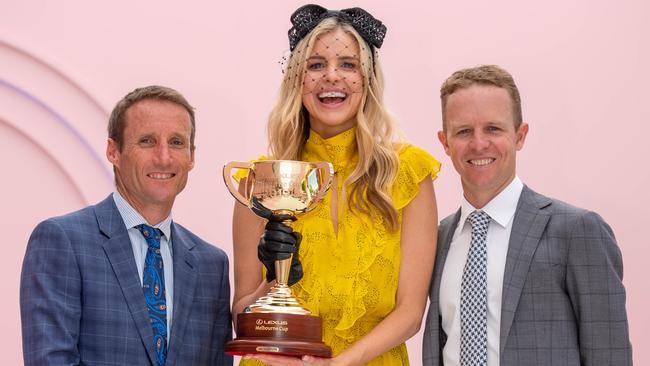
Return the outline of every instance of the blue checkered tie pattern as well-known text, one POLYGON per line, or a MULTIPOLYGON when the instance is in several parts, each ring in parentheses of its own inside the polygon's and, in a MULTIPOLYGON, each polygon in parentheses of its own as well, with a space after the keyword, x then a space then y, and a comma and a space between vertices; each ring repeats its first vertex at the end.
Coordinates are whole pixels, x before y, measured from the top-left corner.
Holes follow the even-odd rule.
POLYGON ((460 354, 461 366, 487 366, 487 234, 490 218, 484 211, 473 211, 468 218, 472 226, 471 241, 467 259, 462 276, 460 313, 461 323, 461 349, 460 354))
POLYGON ((136 227, 143 235, 148 245, 143 274, 143 290, 153 330, 153 336, 156 354, 160 366, 164 366, 166 361, 167 349, 167 325, 165 289, 163 262, 160 250, 160 245, 161 231, 148 225, 143 224, 136 227))

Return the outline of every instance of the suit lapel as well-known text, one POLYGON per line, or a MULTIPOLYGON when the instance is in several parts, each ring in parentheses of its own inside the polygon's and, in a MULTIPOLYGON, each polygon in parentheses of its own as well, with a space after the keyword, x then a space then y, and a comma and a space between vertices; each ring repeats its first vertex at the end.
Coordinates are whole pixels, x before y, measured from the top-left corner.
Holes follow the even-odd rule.
POLYGON ((442 275, 446 259, 448 253, 455 229, 457 226, 461 213, 460 208, 450 219, 442 222, 439 228, 438 243, 441 246, 438 248, 436 262, 434 269, 434 281, 432 285, 432 299, 431 303, 438 306, 440 285, 442 275))
POLYGON ((442 327, 439 306, 440 291, 441 279, 451 242, 461 214, 460 208, 454 215, 442 221, 439 227, 438 236, 438 247, 432 287, 430 294, 431 301, 430 305, 433 309, 429 313, 433 315, 429 321, 430 326, 434 326, 432 336, 436 336, 438 341, 432 345, 433 349, 431 351, 434 359, 438 360, 442 360, 442 351, 446 338, 442 327))
POLYGON ((100 230, 109 238, 102 246, 117 278, 141 339, 152 364, 157 364, 153 339, 153 333, 148 312, 133 253, 132 245, 123 221, 111 195, 95 207, 95 212, 100 230))
POLYGON ((171 332, 171 336, 167 358, 167 365, 173 365, 183 343, 184 336, 194 296, 197 281, 198 265, 197 260, 191 250, 194 246, 194 242, 183 233, 175 223, 172 223, 171 230, 174 270, 174 307, 173 322, 171 332))
POLYGON ((551 203, 550 199, 535 193, 524 185, 514 218, 509 244, 504 274, 502 302, 500 330, 500 352, 503 353, 506 342, 508 336, 531 263, 534 254, 550 217, 543 209, 551 203))

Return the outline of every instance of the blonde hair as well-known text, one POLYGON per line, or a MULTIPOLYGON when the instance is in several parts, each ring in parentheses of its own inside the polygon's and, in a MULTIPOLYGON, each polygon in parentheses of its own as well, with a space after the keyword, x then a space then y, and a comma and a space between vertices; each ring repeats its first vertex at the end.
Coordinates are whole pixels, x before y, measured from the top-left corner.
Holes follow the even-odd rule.
POLYGON ((340 28, 351 35, 357 40, 360 50, 361 71, 365 85, 356 119, 356 140, 359 159, 357 166, 344 183, 344 187, 351 187, 351 199, 347 204, 354 210, 372 215, 371 205, 377 208, 385 220, 389 230, 396 230, 398 226, 398 214, 392 202, 391 193, 392 187, 397 175, 399 160, 393 142, 396 131, 395 122, 383 105, 383 92, 384 86, 380 63, 372 47, 366 44, 353 27, 335 17, 325 19, 298 43, 291 55, 286 66, 278 100, 270 113, 268 125, 269 149, 271 156, 277 159, 299 160, 309 135, 309 115, 302 103, 303 77, 307 60, 310 56, 317 38, 324 33, 340 28))

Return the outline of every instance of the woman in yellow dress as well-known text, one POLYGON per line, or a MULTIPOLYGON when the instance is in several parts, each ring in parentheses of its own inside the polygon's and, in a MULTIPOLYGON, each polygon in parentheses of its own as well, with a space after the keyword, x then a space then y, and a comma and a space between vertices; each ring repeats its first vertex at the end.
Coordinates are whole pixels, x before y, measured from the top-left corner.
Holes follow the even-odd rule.
MULTIPOLYGON (((299 249, 294 258, 290 279, 294 296, 323 321, 323 342, 332 348, 334 357, 328 360, 304 355, 303 359, 278 356, 252 355, 244 357, 240 365, 409 365, 405 342, 419 330, 426 303, 436 248, 437 211, 432 179, 436 177, 440 164, 424 150, 409 144, 394 142, 395 123, 383 106, 383 80, 377 49, 381 46, 386 27, 361 8, 331 11, 316 5, 305 5, 291 16, 293 26, 289 32, 291 54, 284 68, 284 77, 278 101, 270 114, 268 127, 270 158, 277 159, 332 162, 335 173, 332 188, 322 203, 293 224, 293 230, 302 234, 302 240, 287 227, 279 229, 280 223, 267 224, 240 204, 235 207, 233 228, 235 279, 233 314, 238 313, 268 291, 274 280, 273 259, 287 257, 287 247, 278 242, 278 232, 285 231, 290 234, 286 244, 299 243, 299 249)), ((245 184, 245 176, 239 176, 241 185, 245 184)))

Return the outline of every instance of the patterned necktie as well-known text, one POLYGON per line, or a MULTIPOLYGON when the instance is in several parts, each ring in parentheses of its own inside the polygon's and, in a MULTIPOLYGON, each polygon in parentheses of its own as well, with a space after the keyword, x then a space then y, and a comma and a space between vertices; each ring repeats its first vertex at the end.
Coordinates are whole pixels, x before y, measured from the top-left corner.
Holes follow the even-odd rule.
POLYGON ((160 243, 161 231, 148 225, 143 224, 136 227, 143 235, 148 245, 143 274, 143 290, 153 330, 153 335, 154 343, 159 365, 164 366, 165 364, 167 352, 167 325, 165 289, 163 262, 160 250, 160 243))
POLYGON ((471 241, 470 247, 462 277, 460 313, 461 323, 461 366, 487 366, 487 240, 487 232, 490 220, 489 215, 482 211, 473 211, 468 218, 472 226, 471 241))

